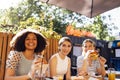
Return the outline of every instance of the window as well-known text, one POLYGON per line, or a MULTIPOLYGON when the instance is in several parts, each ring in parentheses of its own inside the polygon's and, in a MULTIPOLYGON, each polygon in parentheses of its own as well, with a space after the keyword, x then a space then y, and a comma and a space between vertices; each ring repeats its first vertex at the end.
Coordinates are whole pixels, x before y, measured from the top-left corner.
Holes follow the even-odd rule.
POLYGON ((116 49, 115 50, 115 57, 120 57, 120 48, 116 49))
POLYGON ((73 46, 73 55, 76 56, 80 56, 82 53, 82 48, 80 44, 77 44, 73 46))

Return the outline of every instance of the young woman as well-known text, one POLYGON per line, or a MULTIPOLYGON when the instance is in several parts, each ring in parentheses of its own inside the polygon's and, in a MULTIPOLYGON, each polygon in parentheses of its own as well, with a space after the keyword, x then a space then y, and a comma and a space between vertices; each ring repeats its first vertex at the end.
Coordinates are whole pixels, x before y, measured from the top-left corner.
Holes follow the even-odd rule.
POLYGON ((83 52, 82 50, 82 55, 77 58, 77 71, 78 75, 83 75, 84 76, 89 74, 90 75, 101 74, 99 75, 105 76, 106 74, 104 66, 105 62, 106 64, 106 59, 102 57, 103 56, 98 57, 99 54, 95 55, 97 56, 96 59, 93 59, 93 56, 91 56, 91 53, 95 51, 95 49, 96 45, 94 41, 90 39, 87 39, 83 41, 82 48, 83 52))
POLYGON ((32 79, 34 76, 34 74, 36 70, 40 64, 40 63, 42 60, 43 59, 39 59, 35 61, 34 60, 38 53, 42 52, 45 48, 47 44, 46 41, 45 37, 41 34, 35 30, 27 29, 25 29, 15 35, 11 41, 11 44, 10 45, 13 50, 9 52, 8 58, 6 62, 6 69, 5 76, 5 80, 32 80, 32 79))
POLYGON ((50 77, 58 77, 56 76, 61 77, 63 78, 65 74, 66 76, 66 80, 70 80, 71 76, 71 72, 70 67, 71 69, 70 65, 71 67, 71 62, 69 57, 66 56, 70 53, 72 47, 72 43, 70 39, 71 38, 66 37, 62 37, 59 41, 59 49, 58 53, 54 54, 51 58, 49 62, 49 65, 50 77))

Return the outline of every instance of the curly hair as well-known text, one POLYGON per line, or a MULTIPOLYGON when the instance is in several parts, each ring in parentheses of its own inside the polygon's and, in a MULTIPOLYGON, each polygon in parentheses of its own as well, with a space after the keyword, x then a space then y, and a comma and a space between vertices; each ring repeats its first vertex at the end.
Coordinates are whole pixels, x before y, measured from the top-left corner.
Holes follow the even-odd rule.
POLYGON ((10 47, 17 51, 25 51, 26 47, 25 46, 25 40, 28 34, 33 33, 36 35, 37 39, 37 46, 34 51, 35 53, 42 52, 45 48, 47 44, 46 38, 40 33, 35 30, 31 29, 25 29, 21 31, 15 35, 12 39, 10 43, 10 47))

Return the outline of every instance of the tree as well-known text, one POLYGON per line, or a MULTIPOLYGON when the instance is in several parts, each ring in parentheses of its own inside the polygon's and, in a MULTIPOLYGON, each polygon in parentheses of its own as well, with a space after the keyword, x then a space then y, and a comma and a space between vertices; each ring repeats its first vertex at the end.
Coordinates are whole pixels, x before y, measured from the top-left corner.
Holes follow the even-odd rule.
POLYGON ((57 33, 57 35, 62 34, 60 35, 65 35, 65 30, 67 25, 72 24, 75 26, 79 23, 83 24, 84 26, 79 29, 91 31, 97 35, 96 37, 97 39, 106 40, 111 40, 115 39, 108 34, 108 29, 107 24, 104 24, 100 16, 96 17, 94 23, 86 26, 86 24, 85 20, 88 21, 88 19, 80 16, 82 15, 68 10, 53 6, 49 5, 48 5, 45 3, 43 3, 38 0, 26 0, 24 1, 18 5, 19 6, 14 8, 12 7, 7 10, 5 10, 3 14, 1 14, 0 14, 1 20, 0 19, 0 24, 3 24, 1 25, 0 26, 0 30, 3 30, 8 32, 8 30, 15 33, 21 29, 23 29, 28 27, 37 28, 35 29, 40 29, 44 27, 45 29, 46 30, 52 32, 51 35, 53 35, 57 33), (4 17, 3 19, 3 15, 4 17))
POLYGON ((107 25, 108 24, 104 24, 101 16, 98 16, 94 18, 93 24, 90 24, 84 27, 84 29, 85 29, 94 33, 95 34, 97 39, 104 40, 106 40, 109 41, 107 40, 111 41, 115 39, 113 36, 109 35, 108 31, 109 29, 107 25))
POLYGON ((66 28, 62 28, 68 23, 65 23, 65 21, 62 21, 65 19, 65 15, 67 14, 64 14, 66 12, 64 11, 64 13, 63 12, 62 14, 63 10, 62 10, 58 8, 56 8, 52 9, 52 12, 50 11, 52 7, 53 6, 50 6, 44 3, 42 3, 38 0, 27 0, 19 4, 19 6, 15 8, 12 7, 7 10, 6 11, 4 15, 4 16, 8 17, 4 19, 5 21, 5 23, 1 23, 5 25, 3 26, 7 26, 6 27, 0 26, 5 29, 6 29, 6 32, 9 28, 10 30, 9 26, 6 25, 10 24, 8 25, 14 25, 11 30, 14 32, 19 31, 20 27, 21 29, 26 28, 26 27, 31 25, 31 26, 34 24, 29 23, 31 24, 27 24, 28 21, 30 21, 34 18, 36 22, 35 21, 34 25, 37 25, 44 27, 49 28, 58 33, 59 34, 63 33, 64 34, 65 34, 64 29, 66 28), (24 27, 22 23, 26 24, 25 26, 24 24, 24 27), (61 12, 61 13, 60 15, 59 12, 61 12), (25 22, 26 20, 27 22, 25 22), (60 16, 61 15, 63 16, 60 16), (7 22, 8 21, 10 22, 7 22))

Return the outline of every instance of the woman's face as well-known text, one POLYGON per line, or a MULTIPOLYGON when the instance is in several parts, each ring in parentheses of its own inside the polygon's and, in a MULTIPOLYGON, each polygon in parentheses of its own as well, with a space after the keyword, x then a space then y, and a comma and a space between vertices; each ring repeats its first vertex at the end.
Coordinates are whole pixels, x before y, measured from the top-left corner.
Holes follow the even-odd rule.
POLYGON ((29 33, 26 38, 25 41, 25 45, 26 49, 30 50, 34 50, 36 48, 37 44, 37 38, 35 34, 33 33, 29 33))
POLYGON ((82 47, 83 51, 86 52, 89 50, 94 50, 95 49, 94 45, 90 42, 86 42, 82 47))
POLYGON ((70 42, 66 41, 65 41, 60 45, 59 49, 60 47, 60 52, 65 55, 68 55, 70 53, 72 46, 70 42))

